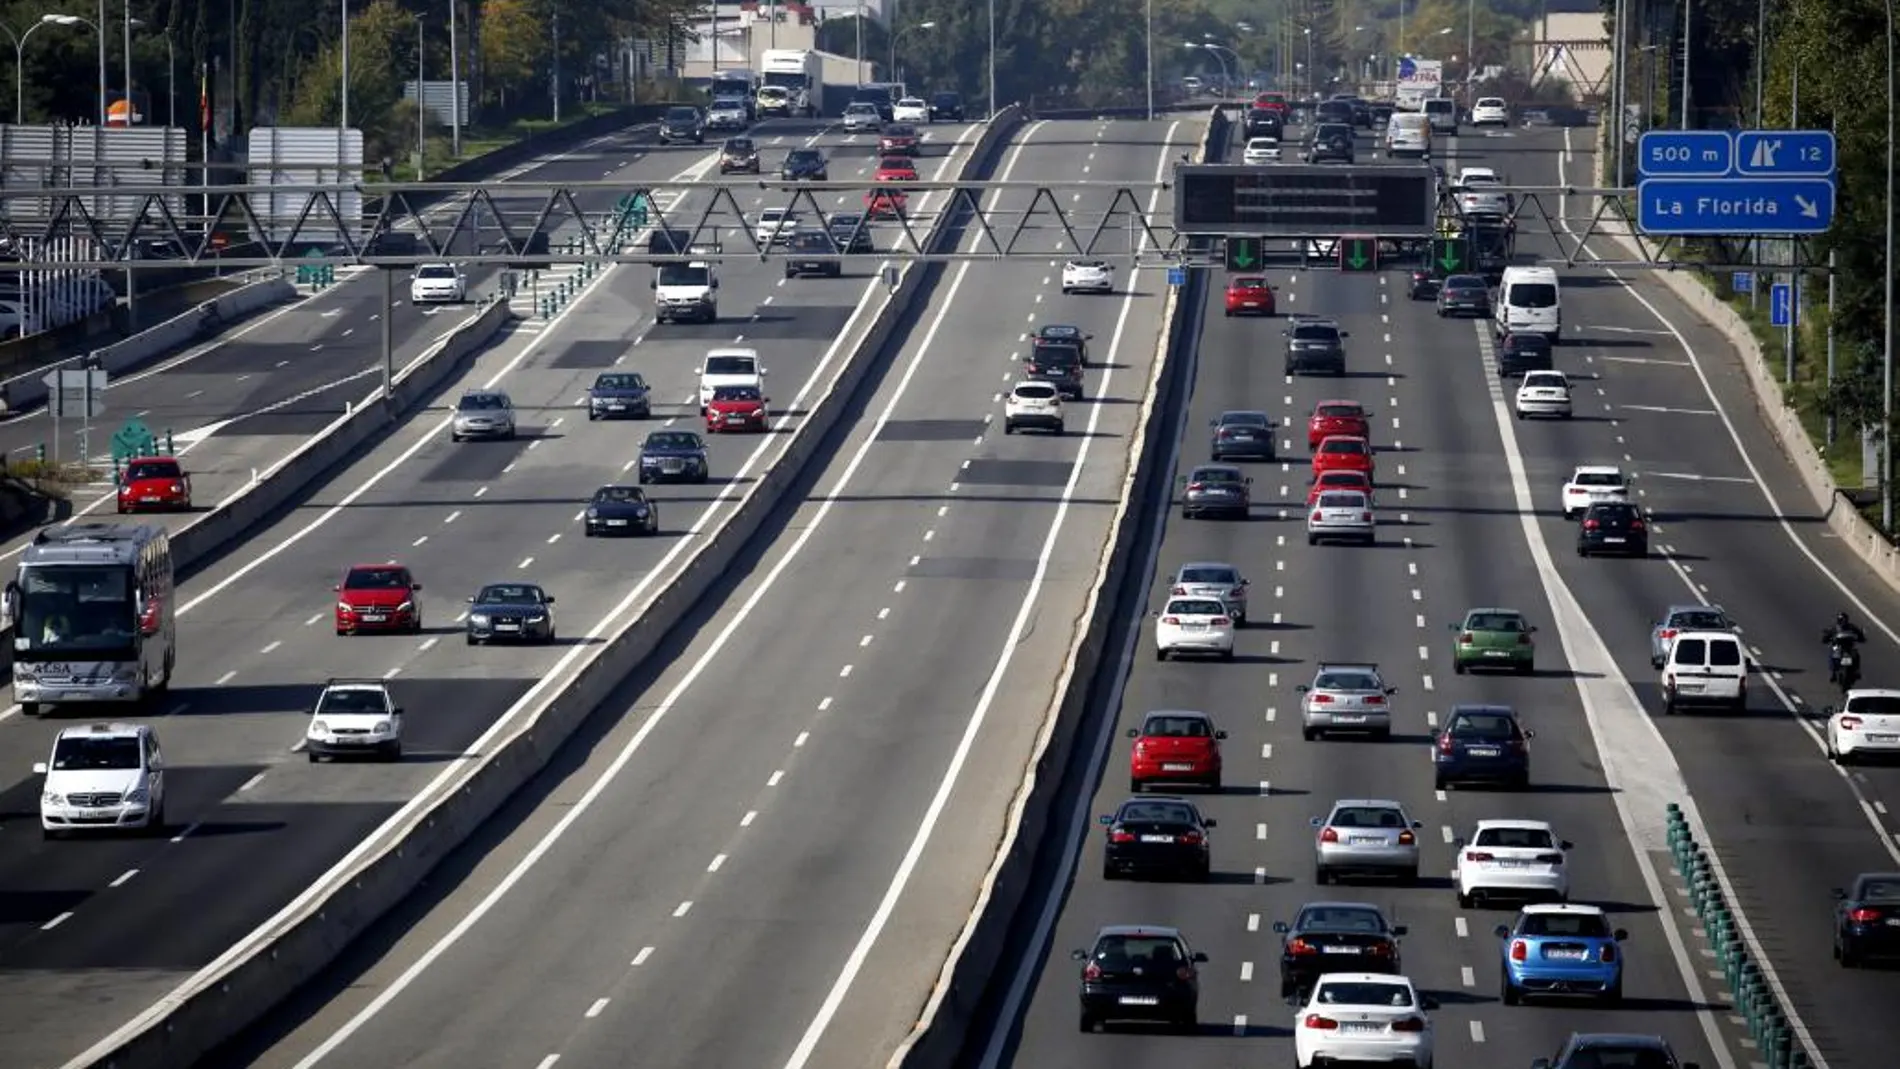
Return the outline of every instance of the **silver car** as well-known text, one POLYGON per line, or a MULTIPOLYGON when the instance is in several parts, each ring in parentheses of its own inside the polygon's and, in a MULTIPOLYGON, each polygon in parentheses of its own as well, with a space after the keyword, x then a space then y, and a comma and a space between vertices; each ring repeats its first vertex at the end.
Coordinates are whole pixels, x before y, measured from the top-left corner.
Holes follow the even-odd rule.
POLYGON ((1323 541, 1348 541, 1371 545, 1376 541, 1376 523, 1370 496, 1363 491, 1344 489, 1323 491, 1307 517, 1306 532, 1309 545, 1316 545, 1323 541))
POLYGON ((1324 886, 1345 875, 1390 875, 1415 884, 1421 859, 1417 834, 1424 824, 1410 818, 1400 803, 1390 800, 1350 799, 1336 801, 1328 817, 1312 819, 1315 835, 1315 883, 1324 886))
POLYGON ((1333 732, 1366 732, 1389 738, 1392 728, 1391 708, 1387 698, 1397 693, 1397 688, 1386 684, 1375 663, 1326 663, 1319 664, 1313 683, 1295 688, 1302 696, 1302 735, 1309 742, 1333 732))
POLYGON ((1688 605, 1675 605, 1668 608, 1657 623, 1653 625, 1650 637, 1652 667, 1659 669, 1665 664, 1677 634, 1686 631, 1735 631, 1735 626, 1720 606, 1688 605))
POLYGON ((1244 626, 1247 618, 1248 592, 1251 583, 1231 564, 1216 562, 1200 562, 1181 565, 1170 582, 1170 596, 1217 598, 1222 600, 1237 626, 1244 626))
POLYGON ((517 433, 515 411, 508 394, 493 390, 475 390, 463 394, 456 405, 451 424, 451 439, 456 442, 477 438, 497 438, 513 440, 517 433))

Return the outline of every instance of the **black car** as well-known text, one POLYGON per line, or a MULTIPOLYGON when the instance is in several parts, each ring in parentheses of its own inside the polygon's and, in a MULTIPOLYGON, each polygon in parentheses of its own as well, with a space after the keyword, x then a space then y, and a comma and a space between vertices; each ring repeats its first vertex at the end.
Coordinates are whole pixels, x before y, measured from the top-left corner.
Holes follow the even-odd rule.
POLYGON ((650 535, 659 531, 659 514, 657 504, 648 499, 644 491, 638 487, 619 485, 607 485, 599 488, 590 501, 584 515, 584 533, 586 537, 627 534, 650 535))
POLYGON ((944 121, 963 122, 965 117, 964 106, 959 94, 955 92, 946 91, 936 93, 930 98, 928 115, 931 122, 944 121))
POLYGON ((839 247, 829 233, 813 230, 801 230, 792 235, 784 265, 784 278, 794 278, 809 274, 835 278, 843 275, 839 247))
POLYGON ((1484 318, 1491 315, 1490 290, 1484 278, 1470 273, 1448 276, 1438 288, 1436 310, 1439 317, 1476 315, 1484 318))
POLYGON ((1277 458, 1276 425, 1267 412, 1243 410, 1225 412, 1211 422, 1210 459, 1218 463, 1231 458, 1241 458, 1271 461, 1277 458))
POLYGON ((1087 1033, 1106 1023, 1128 1021, 1165 1023, 1185 1032, 1198 1028, 1199 965, 1208 962, 1207 954, 1193 951, 1177 928, 1154 926, 1108 926, 1099 930, 1090 948, 1072 951, 1072 959, 1084 963, 1080 979, 1080 1031, 1087 1033))
POLYGON ((785 180, 803 180, 828 181, 828 162, 821 152, 815 149, 801 148, 792 150, 787 156, 780 168, 780 177, 785 180))
POLYGON ((1284 122, 1282 113, 1278 110, 1263 108, 1254 108, 1249 110, 1244 122, 1244 134, 1246 138, 1269 137, 1283 140, 1284 122))
POLYGON ((1350 127, 1355 124, 1355 110, 1351 101, 1343 99, 1332 99, 1320 103, 1314 111, 1314 122, 1321 124, 1340 124, 1350 127))
POLYGON ((1504 336, 1497 345, 1498 374, 1502 378, 1517 377, 1533 371, 1546 371, 1554 369, 1553 351, 1549 339, 1540 334, 1512 333, 1504 336))
POLYGON ((1092 340, 1093 335, 1085 333, 1077 326, 1062 324, 1046 324, 1035 333, 1035 341, 1073 345, 1080 352, 1085 368, 1088 363, 1087 341, 1092 340))
POLYGON ((1307 149, 1306 160, 1310 163, 1317 163, 1329 160, 1335 160, 1351 164, 1356 157, 1354 128, 1343 122, 1323 122, 1315 127, 1307 149))
POLYGON ((470 646, 499 641, 508 641, 550 644, 556 640, 556 630, 551 608, 556 599, 538 586, 524 583, 503 583, 484 586, 477 594, 468 598, 469 607, 466 618, 465 641, 470 646))
POLYGON ((1346 368, 1344 341, 1350 335, 1330 319, 1302 318, 1297 320, 1282 333, 1286 339, 1284 372, 1287 376, 1317 371, 1344 376, 1346 368))
POLYGON ((1443 280, 1441 276, 1431 268, 1414 268, 1409 274, 1407 289, 1408 299, 1416 301, 1434 298, 1443 280))
POLYGON ((697 433, 667 430, 649 433, 641 444, 638 469, 640 483, 674 482, 707 483, 709 476, 709 462, 705 443, 697 433))
POLYGON ((1383 129, 1388 123, 1394 111, 1394 105, 1387 103, 1375 103, 1370 106, 1370 113, 1373 129, 1383 129))
POLYGON ((722 147, 719 162, 719 174, 738 173, 759 174, 761 165, 758 147, 752 139, 745 137, 734 137, 726 140, 722 147))
POLYGON ((826 228, 833 241, 847 254, 865 254, 875 252, 875 247, 868 220, 859 213, 834 213, 826 219, 826 228))
POLYGON ((1595 502, 1586 509, 1578 528, 1577 556, 1611 555, 1647 556, 1647 526, 1637 506, 1626 502, 1595 502))
POLYGON ((623 417, 645 419, 652 415, 650 389, 642 374, 631 372, 604 372, 597 376, 588 393, 588 417, 590 421, 623 417))
POLYGON ((1856 968, 1869 961, 1900 960, 1900 873, 1865 873, 1857 876, 1849 888, 1835 890, 1833 955, 1843 968, 1856 968))
POLYGON ((1180 797, 1157 797, 1125 800, 1114 813, 1097 818, 1104 828, 1103 880, 1152 874, 1180 875, 1204 883, 1210 876, 1211 856, 1208 832, 1217 822, 1204 816, 1195 804, 1180 797))
POLYGON ((1528 742, 1536 733, 1522 729, 1514 709, 1502 705, 1455 704, 1434 736, 1432 746, 1434 789, 1442 791, 1461 783, 1498 783, 1523 791, 1530 781, 1530 757, 1528 742))
POLYGON ((1292 923, 1275 922, 1272 929, 1281 935, 1280 990, 1282 999, 1310 990, 1320 974, 1345 971, 1401 975, 1402 971, 1398 939, 1407 933, 1407 927, 1391 925, 1381 909, 1373 904, 1348 902, 1314 902, 1303 905, 1292 923))
POLYGON ((1078 399, 1083 396, 1084 362, 1080 345, 1066 341, 1036 339, 1024 360, 1024 377, 1028 380, 1047 382, 1057 387, 1064 397, 1078 399))
POLYGON ((1573 1033, 1553 1058, 1537 1058, 1532 1061, 1529 1069, 1700 1069, 1697 1063, 1679 1061, 1668 1042, 1660 1036, 1628 1034, 1593 1034, 1573 1033))
POLYGON ((665 144, 689 141, 696 144, 704 144, 704 127, 702 117, 698 109, 686 105, 669 109, 661 119, 659 129, 660 141, 665 144))
POLYGON ((687 255, 692 244, 692 233, 686 230, 666 228, 655 228, 649 233, 648 250, 651 255, 687 255))

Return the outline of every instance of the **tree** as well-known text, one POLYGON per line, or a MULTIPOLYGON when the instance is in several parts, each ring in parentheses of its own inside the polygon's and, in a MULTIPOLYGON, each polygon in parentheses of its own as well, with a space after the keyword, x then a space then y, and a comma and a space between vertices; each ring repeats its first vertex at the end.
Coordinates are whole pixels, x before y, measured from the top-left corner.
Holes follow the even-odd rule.
POLYGON ((480 57, 488 84, 506 101, 510 94, 524 91, 537 77, 551 50, 551 35, 533 8, 531 0, 481 0, 480 57))

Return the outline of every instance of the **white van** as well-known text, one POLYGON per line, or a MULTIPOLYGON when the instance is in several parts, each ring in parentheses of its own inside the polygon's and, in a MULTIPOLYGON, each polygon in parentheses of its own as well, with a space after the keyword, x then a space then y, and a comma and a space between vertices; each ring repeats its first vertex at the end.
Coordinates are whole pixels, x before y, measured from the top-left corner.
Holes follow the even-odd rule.
POLYGON ((1498 337, 1514 333, 1542 334, 1554 346, 1559 344, 1561 332, 1561 305, 1560 288, 1555 270, 1547 266, 1510 266, 1505 268, 1493 300, 1494 332, 1498 337))
POLYGON ((1386 146, 1389 154, 1396 157, 1409 156, 1423 159, 1428 158, 1431 152, 1431 126, 1427 117, 1419 113, 1395 112, 1390 118, 1386 135, 1386 146))
POLYGON ((1423 114, 1429 119, 1432 130, 1455 135, 1458 131, 1459 125, 1455 102, 1448 98, 1435 98, 1424 101, 1423 114))
POLYGON ((1719 705, 1741 712, 1747 705, 1747 659, 1739 637, 1728 631, 1685 631, 1676 636, 1662 671, 1664 713, 1673 715, 1680 707, 1698 705, 1719 705))

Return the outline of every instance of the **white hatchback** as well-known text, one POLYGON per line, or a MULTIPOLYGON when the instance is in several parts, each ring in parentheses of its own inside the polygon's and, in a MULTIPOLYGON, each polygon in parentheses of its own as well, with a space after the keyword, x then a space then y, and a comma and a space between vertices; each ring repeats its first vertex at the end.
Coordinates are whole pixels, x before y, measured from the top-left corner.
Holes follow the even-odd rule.
POLYGON ((330 679, 319 697, 306 728, 304 748, 310 763, 341 756, 373 757, 386 761, 397 761, 402 757, 403 709, 396 704, 382 679, 330 679))
POLYGON ((1831 759, 1840 764, 1851 763, 1863 756, 1891 756, 1900 753, 1900 690, 1866 688, 1849 690, 1843 703, 1838 709, 1831 707, 1827 709, 1826 748, 1831 759))
POLYGON ((1535 416, 1568 419, 1572 416, 1571 390, 1566 375, 1557 371, 1533 371, 1526 374, 1516 392, 1514 404, 1516 416, 1521 420, 1535 416))
POLYGON ((1436 999, 1418 992, 1409 977, 1374 973, 1327 973, 1317 978, 1304 1004, 1296 1008, 1293 1023, 1296 1063, 1302 1069, 1323 1063, 1368 1062, 1409 1065, 1421 1069, 1432 1069, 1435 1030, 1425 1012, 1438 1009, 1436 999))
POLYGON ((800 224, 799 216, 789 208, 771 207, 762 210, 755 232, 756 243, 763 247, 790 243, 800 224))
POLYGON ((1005 401, 1005 434, 1015 434, 1019 429, 1034 428, 1047 430, 1057 435, 1065 433, 1065 425, 1062 399, 1058 387, 1048 382, 1030 381, 1016 383, 1005 401))
POLYGON ((917 123, 928 124, 930 120, 928 104, 924 100, 914 97, 906 97, 893 104, 893 121, 901 123, 917 123))
POLYGON ((1485 97, 1477 100, 1472 106, 1470 120, 1473 126, 1485 126, 1489 125, 1506 126, 1509 121, 1509 112, 1505 100, 1497 97, 1485 97))
POLYGON ((1061 280, 1062 293, 1066 294, 1078 292, 1112 293, 1114 286, 1113 267, 1103 260, 1069 260, 1063 266, 1061 280))
POLYGON ((412 276, 411 287, 411 304, 462 302, 467 298, 467 284, 465 274, 453 264, 440 263, 419 265, 412 276))
POLYGON ((1561 490, 1561 510, 1565 519, 1573 519, 1583 514, 1591 504, 1602 502, 1628 502, 1630 497, 1629 477, 1618 467, 1610 465, 1582 465, 1577 467, 1561 490))
POLYGON ((1281 143, 1277 138, 1267 137, 1256 137, 1248 140, 1243 151, 1243 163, 1252 165, 1280 162, 1281 158, 1281 143))
POLYGON ((1309 545, 1316 545, 1323 541, 1348 541, 1372 545, 1376 539, 1375 517, 1369 495, 1361 490, 1331 490, 1322 492, 1307 518, 1306 534, 1309 545))
POLYGON ((1210 654, 1232 660, 1235 643, 1235 626, 1233 617, 1222 599, 1195 597, 1176 597, 1170 599, 1156 616, 1155 631, 1156 660, 1165 661, 1177 654, 1210 654))
POLYGON ((1569 883, 1565 852, 1573 848, 1570 842, 1557 838, 1550 824, 1540 821, 1518 820, 1480 820, 1469 837, 1454 840, 1455 853, 1453 879, 1460 907, 1468 909, 1484 905, 1492 898, 1522 898, 1566 902, 1569 896, 1569 883))

